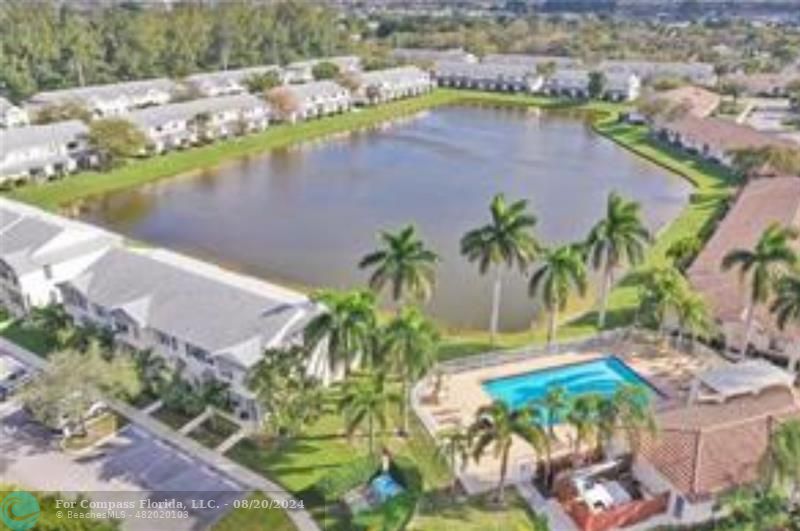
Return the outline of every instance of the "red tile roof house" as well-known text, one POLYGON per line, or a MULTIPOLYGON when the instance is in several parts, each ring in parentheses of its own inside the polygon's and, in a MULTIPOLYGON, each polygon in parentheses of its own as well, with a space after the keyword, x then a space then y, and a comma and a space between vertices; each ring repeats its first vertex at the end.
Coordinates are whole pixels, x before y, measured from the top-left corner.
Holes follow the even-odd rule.
POLYGON ((749 393, 731 398, 721 403, 699 403, 658 413, 656 418, 660 429, 655 436, 645 436, 634 466, 634 473, 645 489, 654 492, 668 491, 670 495, 667 513, 650 520, 647 524, 692 524, 706 521, 715 516, 716 503, 720 495, 736 488, 756 483, 760 478, 760 467, 767 450, 771 434, 778 424, 792 418, 800 418, 800 403, 791 387, 775 386, 754 394, 749 393))
MULTIPOLYGON (((723 259, 731 250, 739 248, 753 248, 764 230, 773 223, 800 228, 800 177, 778 177, 753 180, 743 187, 731 208, 687 272, 690 284, 704 297, 720 327, 729 349, 739 350, 744 337, 745 314, 749 299, 746 285, 736 271, 722 271, 721 264, 723 259)), ((800 327, 789 327, 785 330, 779 330, 766 304, 756 307, 754 332, 751 337, 751 346, 765 354, 796 360, 800 354, 800 327)))
POLYGON ((688 115, 677 120, 661 123, 656 126, 656 133, 663 139, 675 145, 692 153, 722 164, 730 164, 730 152, 742 149, 754 149, 766 147, 777 147, 796 148, 795 144, 789 140, 758 131, 748 126, 742 125, 729 120, 712 117, 704 118, 688 115))

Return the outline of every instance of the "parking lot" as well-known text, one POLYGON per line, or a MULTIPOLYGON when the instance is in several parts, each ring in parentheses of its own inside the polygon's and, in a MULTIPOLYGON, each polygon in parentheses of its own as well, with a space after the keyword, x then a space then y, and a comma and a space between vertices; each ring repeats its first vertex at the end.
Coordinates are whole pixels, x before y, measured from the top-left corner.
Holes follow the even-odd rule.
POLYGON ((67 455, 59 449, 57 440, 44 428, 35 422, 14 402, 0 403, 0 482, 23 485, 32 489, 45 491, 84 492, 93 500, 150 500, 176 500, 184 505, 189 514, 188 518, 149 520, 141 518, 132 519, 126 516, 123 529, 156 531, 163 530, 195 530, 206 529, 230 509, 234 500, 247 496, 240 485, 191 458, 134 425, 128 425, 113 438, 89 454, 81 456, 67 455))

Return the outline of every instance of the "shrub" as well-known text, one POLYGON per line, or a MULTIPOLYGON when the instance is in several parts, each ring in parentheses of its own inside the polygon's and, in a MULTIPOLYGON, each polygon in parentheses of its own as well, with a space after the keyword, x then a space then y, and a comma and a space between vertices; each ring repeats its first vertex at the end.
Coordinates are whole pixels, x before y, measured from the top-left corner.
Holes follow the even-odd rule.
POLYGON ((336 501, 349 491, 354 488, 367 483, 375 474, 379 466, 378 459, 367 456, 358 458, 333 470, 322 477, 317 484, 315 490, 327 501, 336 501))

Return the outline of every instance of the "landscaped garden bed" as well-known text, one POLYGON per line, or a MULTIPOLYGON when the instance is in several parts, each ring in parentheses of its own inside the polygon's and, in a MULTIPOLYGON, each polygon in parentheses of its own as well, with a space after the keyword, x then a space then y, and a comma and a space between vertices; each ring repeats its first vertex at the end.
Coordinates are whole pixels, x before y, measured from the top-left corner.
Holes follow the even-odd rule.
POLYGON ((218 414, 214 414, 197 427, 189 433, 189 437, 195 440, 204 446, 213 449, 217 447, 223 442, 238 431, 240 428, 237 424, 218 414))
POLYGON ((194 419, 197 415, 190 415, 183 411, 164 405, 153 413, 152 416, 175 430, 179 430, 189 422, 194 419))
POLYGON ((87 422, 85 434, 71 436, 62 440, 62 447, 68 451, 79 451, 90 447, 115 433, 130 422, 126 418, 109 411, 87 422))

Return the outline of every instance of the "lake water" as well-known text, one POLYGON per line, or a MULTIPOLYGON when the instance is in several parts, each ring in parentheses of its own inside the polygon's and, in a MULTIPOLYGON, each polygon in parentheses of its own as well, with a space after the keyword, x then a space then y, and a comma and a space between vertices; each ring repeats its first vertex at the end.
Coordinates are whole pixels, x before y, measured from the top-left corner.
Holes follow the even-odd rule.
MULTIPOLYGON (((465 231, 487 222, 490 198, 502 191, 509 199, 526 198, 539 220, 536 233, 547 244, 581 239, 603 213, 607 194, 614 189, 642 203, 647 221, 654 230, 673 218, 686 203, 691 189, 683 179, 636 157, 590 130, 586 122, 571 116, 529 111, 458 106, 440 108, 370 131, 360 132, 243 159, 195 175, 178 177, 129 191, 117 192, 87 204, 83 218, 141 240, 193 254, 273 281, 304 286, 345 288, 364 284, 368 274, 356 268, 359 258, 376 246, 376 231, 416 223, 427 243, 441 255, 436 292, 427 309, 444 324, 467 328, 485 328, 488 323, 491 293, 490 279, 480 277, 476 267, 459 256, 459 240, 465 231)), ((527 297, 525 278, 517 273, 506 276, 501 321, 503 330, 519 330, 529 325, 536 305, 527 297)))

